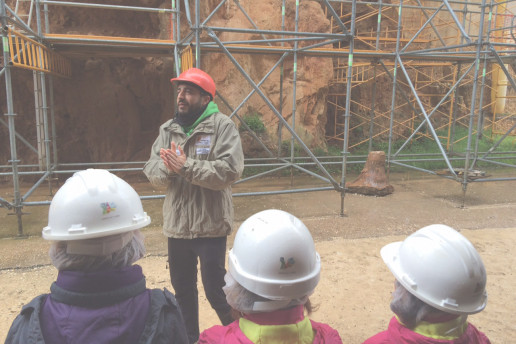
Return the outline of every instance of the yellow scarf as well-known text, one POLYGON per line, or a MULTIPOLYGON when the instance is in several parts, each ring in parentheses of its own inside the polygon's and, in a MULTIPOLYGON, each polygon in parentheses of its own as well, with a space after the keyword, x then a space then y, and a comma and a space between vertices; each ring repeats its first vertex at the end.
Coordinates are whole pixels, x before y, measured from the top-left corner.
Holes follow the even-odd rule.
POLYGON ((251 321, 244 318, 240 318, 239 323, 239 327, 246 337, 256 344, 264 343, 273 344, 309 344, 313 343, 314 333, 309 318, 305 317, 303 320, 295 324, 277 325, 259 325, 251 321))
POLYGON ((458 338, 463 335, 467 328, 468 324, 465 317, 460 316, 450 321, 439 323, 432 323, 424 321, 420 323, 414 328, 412 330, 417 333, 426 337, 442 340, 453 340, 458 338))

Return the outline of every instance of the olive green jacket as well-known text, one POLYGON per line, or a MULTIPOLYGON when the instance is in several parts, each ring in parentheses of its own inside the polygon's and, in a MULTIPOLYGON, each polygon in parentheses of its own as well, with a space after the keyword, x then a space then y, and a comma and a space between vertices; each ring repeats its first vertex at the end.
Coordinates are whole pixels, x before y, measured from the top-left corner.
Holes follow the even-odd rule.
POLYGON ((225 236, 231 233, 234 213, 233 209, 231 185, 240 178, 244 167, 244 157, 238 129, 230 118, 220 112, 216 112, 199 123, 188 137, 184 132, 181 126, 171 120, 164 123, 160 128, 159 135, 152 147, 149 161, 145 165, 143 171, 153 186, 167 188, 163 209, 163 230, 165 235, 172 238, 187 239, 203 237, 218 237, 225 236), (168 171, 160 157, 160 148, 170 148, 171 140, 181 146, 187 158, 186 162, 181 171, 176 174, 168 171))

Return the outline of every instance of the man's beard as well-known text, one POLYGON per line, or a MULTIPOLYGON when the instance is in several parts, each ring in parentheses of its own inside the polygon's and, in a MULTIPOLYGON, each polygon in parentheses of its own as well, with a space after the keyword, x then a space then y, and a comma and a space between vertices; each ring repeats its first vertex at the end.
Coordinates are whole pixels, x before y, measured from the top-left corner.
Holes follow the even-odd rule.
POLYGON ((183 127, 186 127, 191 125, 201 116, 204 111, 205 107, 201 107, 201 105, 196 103, 193 107, 190 103, 189 105, 189 111, 182 113, 181 113, 177 110, 176 113, 174 121, 183 127))

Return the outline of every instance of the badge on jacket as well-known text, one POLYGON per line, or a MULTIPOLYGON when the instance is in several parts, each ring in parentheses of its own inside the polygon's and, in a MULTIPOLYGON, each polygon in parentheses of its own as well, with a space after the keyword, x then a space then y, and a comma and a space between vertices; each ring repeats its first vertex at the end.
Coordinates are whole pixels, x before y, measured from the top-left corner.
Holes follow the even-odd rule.
POLYGON ((195 142, 196 155, 202 155, 209 154, 210 150, 211 142, 211 135, 200 135, 198 138, 196 144, 195 142))

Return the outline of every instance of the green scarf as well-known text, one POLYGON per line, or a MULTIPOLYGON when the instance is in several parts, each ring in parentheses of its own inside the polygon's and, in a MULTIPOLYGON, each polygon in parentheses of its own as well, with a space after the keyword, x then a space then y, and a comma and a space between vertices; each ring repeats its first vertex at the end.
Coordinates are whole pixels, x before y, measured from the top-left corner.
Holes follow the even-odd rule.
POLYGON ((198 124, 204 120, 206 118, 215 113, 219 112, 219 110, 217 104, 212 101, 210 101, 201 115, 192 125, 182 127, 183 130, 187 136, 190 136, 198 124))

